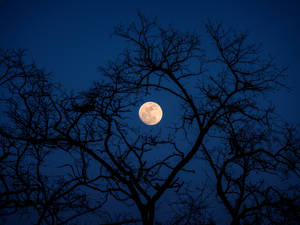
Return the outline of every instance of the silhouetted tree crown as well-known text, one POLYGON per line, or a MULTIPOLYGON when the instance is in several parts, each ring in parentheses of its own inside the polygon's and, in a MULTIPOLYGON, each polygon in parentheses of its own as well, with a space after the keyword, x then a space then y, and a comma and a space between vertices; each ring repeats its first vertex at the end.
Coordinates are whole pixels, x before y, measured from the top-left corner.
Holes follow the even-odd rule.
POLYGON ((247 40, 247 34, 237 32, 218 23, 208 22, 204 28, 208 39, 201 39, 199 34, 179 31, 170 26, 164 27, 138 13, 137 21, 127 26, 116 26, 113 33, 126 41, 126 47, 116 60, 98 68, 101 75, 89 90, 75 93, 66 91, 51 80, 51 76, 26 59, 24 50, 0 50, 0 107, 1 111, 0 124, 0 210, 1 220, 4 224, 13 217, 18 218, 27 214, 32 224, 160 224, 215 224, 219 216, 227 224, 299 224, 299 164, 300 160, 299 147, 300 142, 297 127, 284 122, 276 113, 275 109, 264 100, 269 95, 283 86, 286 68, 277 66, 273 58, 265 55, 260 46, 247 40), (178 118, 166 127, 144 129, 133 121, 131 115, 153 92, 168 96, 179 111, 174 112, 178 118))

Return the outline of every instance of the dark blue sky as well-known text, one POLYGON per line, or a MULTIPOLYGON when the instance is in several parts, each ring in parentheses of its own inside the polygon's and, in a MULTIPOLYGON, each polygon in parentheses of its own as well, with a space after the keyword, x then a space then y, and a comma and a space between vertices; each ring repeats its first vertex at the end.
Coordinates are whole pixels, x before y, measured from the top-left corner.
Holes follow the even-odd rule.
MULTIPOLYGON (((203 23, 208 19, 215 21, 221 21, 226 26, 231 26, 241 31, 246 31, 250 33, 250 40, 262 43, 265 51, 276 57, 278 65, 289 66, 287 84, 292 88, 292 92, 282 91, 275 93, 272 98, 280 114, 287 120, 291 122, 300 122, 300 32, 300 0, 253 0, 249 1, 211 0, 134 0, 62 1, 0 0, 0 48, 25 48, 29 50, 29 57, 35 60, 38 65, 53 73, 54 80, 61 83, 66 89, 83 90, 89 87, 93 82, 102 79, 97 67, 106 63, 109 59, 113 59, 124 49, 124 44, 119 38, 111 36, 114 26, 121 23, 126 25, 133 21, 137 18, 138 9, 148 17, 157 17, 158 21, 166 25, 170 24, 179 29, 204 33, 203 23)), ((158 99, 162 96, 151 96, 155 99, 145 99, 145 101, 151 100, 167 102, 169 99, 158 99)), ((177 106, 170 105, 166 112, 173 112, 177 106)), ((166 122, 171 123, 174 118, 169 117, 166 122)), ((159 128, 163 127, 165 123, 160 123, 159 128)))
POLYGON ((157 16, 159 22, 172 25, 180 29, 202 32, 204 19, 220 20, 227 26, 232 26, 240 30, 249 32, 251 39, 262 43, 265 50, 275 56, 279 64, 289 66, 287 84, 293 88, 293 93, 281 92, 275 95, 273 99, 281 114, 292 122, 299 122, 300 108, 299 104, 300 90, 300 46, 299 42, 300 38, 300 2, 296 0, 285 1, 273 0, 265 1, 261 0, 243 1, 186 0, 182 1, 177 0, 167 1, 158 0, 146 1, 119 0, 103 1, 34 1, 0 0, 0 48, 25 48, 29 50, 29 54, 39 65, 52 72, 56 81, 61 82, 65 88, 80 90, 86 88, 101 76, 97 71, 97 66, 105 64, 109 59, 113 59, 123 48, 123 44, 117 37, 111 37, 113 26, 121 23, 127 24, 136 18, 137 9, 149 17, 157 16))

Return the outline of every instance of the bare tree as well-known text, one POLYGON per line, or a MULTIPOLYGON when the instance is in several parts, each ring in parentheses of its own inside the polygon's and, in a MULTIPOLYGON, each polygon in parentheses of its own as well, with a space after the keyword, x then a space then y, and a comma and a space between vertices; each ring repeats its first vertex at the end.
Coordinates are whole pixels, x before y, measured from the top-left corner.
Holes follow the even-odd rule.
MULTIPOLYGON (((48 75, 33 64, 26 64, 24 61, 24 50, 10 50, 8 51, 1 51, 0 63, 2 72, 1 77, 1 83, 3 92, 1 92, 1 109, 3 113, 1 117, 1 195, 0 208, 1 216, 13 215, 21 212, 28 213, 34 216, 36 224, 64 224, 68 221, 78 216, 93 212, 95 209, 100 208, 104 199, 99 198, 99 203, 93 206, 89 204, 86 193, 80 190, 81 182, 78 177, 74 177, 66 174, 61 173, 54 177, 51 170, 53 169, 49 161, 51 157, 58 149, 63 139, 56 135, 52 135, 59 117, 55 107, 59 102, 54 93, 56 86, 52 84, 48 81, 48 75)), ((65 163, 67 164, 70 159, 66 158, 65 163)))
POLYGON ((269 92, 283 86, 282 82, 286 69, 277 67, 272 59, 264 55, 259 46, 248 42, 247 35, 228 29, 219 24, 207 23, 206 30, 213 44, 209 52, 205 52, 198 34, 179 31, 171 27, 165 28, 139 14, 138 22, 127 26, 117 26, 114 33, 127 41, 127 48, 122 52, 117 60, 99 68, 104 77, 85 92, 74 94, 65 92, 49 80, 49 76, 32 64, 25 64, 22 51, 1 52, 1 87, 4 91, 1 100, 2 117, 0 130, 1 140, 1 215, 25 213, 28 208, 34 209, 37 224, 61 224, 85 220, 85 216, 94 212, 96 224, 161 224, 213 224, 212 198, 218 199, 230 219, 231 224, 261 224, 266 223, 291 224, 298 220, 299 204, 296 200, 299 195, 299 140, 296 128, 287 125, 279 120, 263 99, 269 92), (166 93, 179 108, 180 119, 173 125, 160 132, 144 131, 130 121, 130 113, 136 110, 145 97, 153 92, 166 93), (201 195, 186 193, 189 174, 191 178, 199 168, 195 162, 206 164, 206 175, 198 179, 209 179, 209 187, 201 190, 201 195), (178 207, 182 205, 185 210, 174 209, 168 221, 156 213, 168 193, 172 195, 178 207), (117 214, 108 209, 112 201, 125 205, 117 214), (62 157, 63 161, 53 164, 48 162, 62 157), (289 183, 288 176, 293 176, 294 182, 289 183), (274 177, 271 183, 266 179, 270 176, 274 177), (279 182, 286 178, 284 185, 279 182), (159 154, 157 149, 163 149, 159 154))

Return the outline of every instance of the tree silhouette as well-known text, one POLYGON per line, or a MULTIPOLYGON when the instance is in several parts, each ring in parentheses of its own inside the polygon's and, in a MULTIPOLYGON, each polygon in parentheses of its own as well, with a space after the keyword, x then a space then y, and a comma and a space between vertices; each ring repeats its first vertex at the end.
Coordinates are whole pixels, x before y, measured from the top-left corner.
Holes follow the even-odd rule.
POLYGON ((224 28, 221 24, 207 23, 206 30, 212 45, 205 50, 198 34, 179 31, 171 27, 165 28, 139 14, 137 23, 115 27, 115 34, 127 41, 127 47, 117 59, 99 68, 104 78, 86 91, 74 94, 63 90, 60 86, 51 81, 51 76, 31 63, 26 63, 25 52, 21 50, 2 50, 0 59, 1 113, 0 127, 1 147, 1 185, 0 214, 4 221, 12 215, 30 214, 33 224, 70 224, 90 221, 96 224, 214 224, 214 207, 222 207, 229 224, 296 224, 299 219, 299 140, 296 128, 285 123, 274 113, 274 109, 264 100, 268 93, 282 87, 286 69, 277 67, 271 57, 265 56, 258 45, 248 42, 247 35, 224 28), (153 92, 168 94, 181 115, 176 122, 160 131, 152 130, 143 130, 130 121, 130 114, 153 92), (206 186, 189 185, 189 179, 197 179, 208 182, 206 186), (169 208, 168 217, 159 213, 159 208, 169 208), (200 164, 205 166, 201 177, 197 173, 200 164), (167 194, 172 196, 169 202, 164 199, 167 194))

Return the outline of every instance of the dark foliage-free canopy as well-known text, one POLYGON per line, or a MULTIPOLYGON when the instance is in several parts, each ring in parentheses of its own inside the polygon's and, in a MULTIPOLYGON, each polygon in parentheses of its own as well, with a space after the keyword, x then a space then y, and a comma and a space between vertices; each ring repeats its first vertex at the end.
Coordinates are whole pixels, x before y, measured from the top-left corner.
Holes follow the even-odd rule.
POLYGON ((273 91, 285 85, 281 82, 287 69, 276 66, 273 59, 263 54, 261 47, 248 41, 246 34, 227 29, 222 25, 209 22, 204 29, 210 40, 202 39, 197 33, 182 32, 170 27, 165 28, 139 14, 137 22, 129 25, 115 27, 115 35, 124 39, 127 46, 117 59, 99 68, 102 76, 89 90, 71 94, 50 80, 51 76, 32 63, 28 63, 23 50, 0 50, 0 81, 1 93, 0 142, 1 146, 0 159, 0 216, 4 223, 12 217, 30 216, 30 224, 75 224, 88 222, 96 224, 214 224, 218 212, 222 212, 227 224, 296 224, 299 219, 299 138, 296 128, 285 123, 274 113, 274 109, 263 100, 273 91), (160 129, 145 129, 132 122, 131 115, 145 99, 154 92, 170 96, 170 102, 178 108, 176 122, 160 129))

